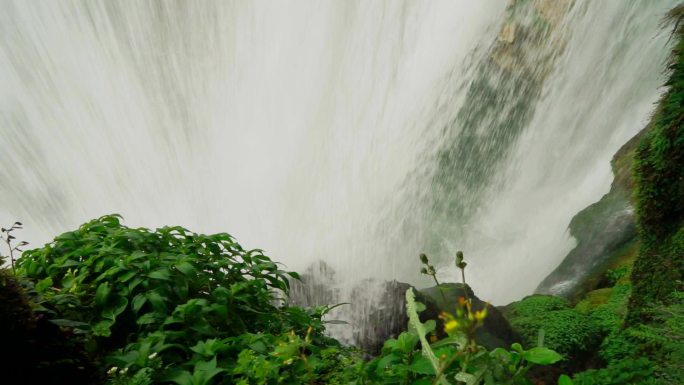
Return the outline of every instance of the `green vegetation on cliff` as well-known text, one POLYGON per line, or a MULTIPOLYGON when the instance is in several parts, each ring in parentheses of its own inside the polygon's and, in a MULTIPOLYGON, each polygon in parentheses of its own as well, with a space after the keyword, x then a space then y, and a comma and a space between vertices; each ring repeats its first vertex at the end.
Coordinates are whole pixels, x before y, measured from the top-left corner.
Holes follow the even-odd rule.
POLYGON ((650 129, 638 146, 634 168, 636 187, 635 196, 640 238, 642 243, 640 254, 635 263, 632 279, 634 286, 634 293, 630 302, 630 319, 633 324, 642 318, 647 307, 655 303, 668 302, 671 295, 677 288, 678 281, 684 280, 684 68, 684 28, 681 23, 684 12, 684 6, 680 6, 669 13, 668 17, 674 25, 673 37, 676 41, 668 67, 670 77, 666 84, 667 90, 663 96, 653 116, 650 129))

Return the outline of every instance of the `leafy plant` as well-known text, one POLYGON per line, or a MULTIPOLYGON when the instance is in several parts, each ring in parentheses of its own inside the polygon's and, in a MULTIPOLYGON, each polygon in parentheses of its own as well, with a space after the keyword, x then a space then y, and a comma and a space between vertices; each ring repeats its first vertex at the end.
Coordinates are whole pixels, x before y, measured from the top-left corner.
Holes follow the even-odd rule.
POLYGON ((121 225, 119 215, 108 215, 84 224, 78 230, 62 234, 43 248, 26 251, 17 263, 17 273, 33 281, 45 314, 52 323, 72 332, 85 345, 96 360, 103 362, 102 375, 109 373, 112 384, 138 384, 173 382, 182 385, 203 385, 243 381, 276 382, 288 377, 294 383, 308 383, 328 376, 337 366, 337 361, 353 360, 352 353, 324 334, 323 317, 330 307, 306 309, 285 306, 280 298, 289 288, 289 279, 298 275, 282 270, 259 250, 245 250, 228 234, 205 235, 193 233, 180 227, 165 227, 153 231, 142 228, 129 228, 121 225), (246 357, 252 357, 257 361, 247 362, 246 357), (254 362, 263 362, 262 366, 253 366, 254 362))
MULTIPOLYGON (((533 365, 549 365, 561 360, 563 356, 541 345, 526 351, 520 344, 513 344, 510 351, 499 348, 490 352, 475 342, 475 331, 482 326, 487 314, 486 308, 478 311, 473 311, 470 299, 463 297, 458 300, 459 307, 452 312, 442 314, 445 331, 449 337, 437 341, 432 338, 436 323, 433 319, 422 323, 417 314, 425 309, 424 305, 416 301, 413 289, 408 289, 406 294, 409 329, 395 340, 388 340, 382 350, 382 355, 369 363, 367 367, 367 377, 372 383, 395 384, 441 384, 464 383, 469 385, 486 384, 532 384, 526 377, 527 372, 533 365), (416 350, 419 344, 420 353, 416 350), (427 338, 433 339, 431 344, 427 338)), ((462 271, 463 285, 465 281, 463 254, 458 252, 455 265, 462 271)), ((426 266, 426 273, 430 274, 429 263, 426 256, 422 253, 421 260, 426 266)))
POLYGON ((566 355, 574 355, 581 354, 595 349, 599 343, 600 330, 591 317, 580 313, 576 310, 569 307, 568 301, 559 297, 535 295, 526 298, 519 302, 512 304, 509 313, 509 320, 513 328, 521 335, 523 344, 533 344, 537 341, 540 330, 544 332, 546 345, 551 348, 566 355))
MULTIPOLYGON (((2 234, 0 238, 6 243, 9 254, 8 256, 10 260, 12 270, 16 275, 15 267, 15 263, 14 252, 22 252, 21 247, 28 245, 28 242, 24 241, 20 241, 16 246, 11 242, 17 238, 11 234, 16 230, 22 229, 23 224, 20 222, 14 222, 11 227, 7 228, 1 228, 0 230, 2 234)), ((5 259, 8 257, 1 257, 0 255, 0 259, 5 259)))

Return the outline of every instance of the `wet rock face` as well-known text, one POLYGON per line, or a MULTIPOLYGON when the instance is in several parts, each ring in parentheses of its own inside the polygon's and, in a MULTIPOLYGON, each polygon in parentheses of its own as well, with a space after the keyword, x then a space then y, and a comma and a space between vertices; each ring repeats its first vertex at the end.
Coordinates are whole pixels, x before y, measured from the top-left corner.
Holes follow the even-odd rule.
POLYGON ((555 270, 540 283, 535 293, 556 295, 568 298, 573 298, 593 289, 595 285, 591 282, 597 280, 613 261, 614 252, 632 240, 636 235, 636 227, 634 211, 630 205, 626 202, 616 208, 612 206, 601 208, 600 202, 585 209, 584 213, 594 218, 589 228, 584 229, 585 235, 579 239, 578 244, 555 270))
POLYGON ((577 214, 571 221, 569 228, 571 234, 579 243, 565 258, 557 268, 542 281, 535 291, 536 294, 547 294, 556 295, 571 299, 575 299, 598 287, 602 276, 615 260, 621 257, 620 249, 637 238, 636 220, 635 213, 630 199, 634 183, 632 179, 632 166, 636 145, 647 132, 648 126, 619 149, 611 161, 614 177, 609 193, 603 196, 599 202, 594 203, 577 214))
POLYGON ((401 332, 406 330, 408 321, 405 305, 405 292, 411 285, 395 281, 381 281, 370 279, 360 281, 350 286, 341 284, 336 279, 334 270, 324 262, 318 261, 311 265, 301 276, 301 280, 293 280, 288 301, 290 305, 305 307, 345 304, 334 309, 327 318, 334 321, 343 321, 347 324, 332 323, 327 325, 330 333, 342 342, 355 345, 371 355, 379 354, 385 340, 397 337, 401 332))
MULTIPOLYGON (((396 337, 407 329, 408 319, 406 311, 405 294, 411 285, 396 281, 381 281, 370 279, 357 282, 351 286, 343 285, 336 281, 334 271, 323 262, 316 262, 301 275, 301 281, 292 281, 289 304, 303 307, 312 306, 331 305, 342 303, 347 304, 336 308, 329 315, 328 319, 344 321, 348 324, 328 324, 328 330, 336 338, 343 342, 357 346, 371 356, 379 355, 385 340, 396 337)), ((474 310, 480 310, 487 304, 476 296, 469 287, 451 283, 422 290, 415 290, 416 300, 426 305, 426 310, 419 315, 423 322, 432 319, 438 322, 438 336, 443 336, 441 321, 438 317, 444 311, 455 311, 458 299, 466 294, 473 302, 474 310), (445 303, 440 292, 440 290, 448 300, 445 303)), ((496 308, 490 306, 484 326, 477 334, 478 343, 488 348, 509 347, 517 337, 506 320, 496 308)))
MULTIPOLYGON (((381 282, 378 294, 380 298, 374 298, 375 306, 371 303, 366 306, 357 302, 351 304, 353 324, 363 326, 354 329, 353 335, 357 345, 373 357, 379 355, 385 340, 396 337, 407 329, 408 317, 406 312, 405 293, 412 285, 395 281, 381 282)), ((363 298, 368 294, 363 287, 357 287, 352 292, 352 298, 363 298)))
POLYGON ((335 273, 333 269, 323 261, 316 261, 307 268, 304 273, 300 275, 300 280, 291 280, 288 302, 291 306, 308 307, 336 304, 338 294, 334 288, 335 277, 335 273))

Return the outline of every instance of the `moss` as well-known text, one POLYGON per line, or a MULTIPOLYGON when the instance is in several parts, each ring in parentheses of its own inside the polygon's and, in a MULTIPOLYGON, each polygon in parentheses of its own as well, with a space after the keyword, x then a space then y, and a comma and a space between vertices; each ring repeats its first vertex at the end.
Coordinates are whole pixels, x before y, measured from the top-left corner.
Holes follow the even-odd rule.
POLYGON ((684 279, 684 166, 684 94, 684 31, 682 27, 684 14, 684 6, 679 6, 672 11, 669 16, 675 23, 674 35, 678 41, 673 49, 668 68, 670 76, 666 84, 667 90, 661 99, 651 122, 649 132, 641 141, 636 153, 634 172, 636 186, 635 197, 639 229, 642 245, 632 273, 632 279, 634 283, 634 294, 630 302, 630 312, 629 323, 634 324, 648 320, 647 314, 644 310, 650 305, 659 302, 667 302, 666 298, 676 289, 676 282, 684 279))
POLYGON ((539 331, 543 329, 544 345, 561 353, 570 356, 576 356, 590 351, 596 347, 599 342, 598 335, 598 330, 589 317, 570 307, 569 301, 559 297, 540 295, 534 295, 526 298, 519 302, 514 303, 508 306, 507 313, 511 325, 516 332, 520 334, 524 346, 537 346, 539 331))
POLYGON ((612 288, 602 288, 590 292, 574 307, 577 311, 583 314, 588 314, 595 310, 600 306, 606 304, 610 298, 612 292, 612 288))
POLYGON ((512 304, 510 314, 517 316, 531 316, 543 312, 558 310, 563 310, 569 308, 570 302, 564 298, 548 295, 533 295, 525 298, 521 301, 512 304))

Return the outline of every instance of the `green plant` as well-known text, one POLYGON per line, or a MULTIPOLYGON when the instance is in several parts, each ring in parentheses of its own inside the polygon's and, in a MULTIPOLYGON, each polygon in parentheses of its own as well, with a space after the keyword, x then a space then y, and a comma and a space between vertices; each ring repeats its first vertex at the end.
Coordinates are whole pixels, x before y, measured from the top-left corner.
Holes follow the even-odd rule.
POLYGON ((667 70, 669 76, 665 85, 667 90, 662 96, 651 120, 647 133, 640 142, 636 153, 634 165, 635 192, 634 196, 641 243, 641 248, 632 273, 634 292, 630 301, 627 323, 634 324, 648 322, 646 308, 654 303, 667 300, 670 294, 676 290, 676 282, 684 279, 684 265, 681 261, 684 250, 684 166, 684 114, 684 5, 679 5, 669 12, 666 19, 666 25, 673 25, 672 36, 676 40, 669 59, 667 70))
POLYGON ((617 361, 617 362, 602 369, 585 371, 576 375, 573 382, 576 385, 643 385, 652 383, 652 379, 654 371, 653 364, 649 359, 645 358, 631 359, 617 361))
POLYGON ((606 271, 606 277, 612 285, 616 285, 620 279, 624 277, 629 275, 631 271, 631 266, 623 265, 611 270, 606 271))
POLYGON ((293 383, 311 383, 334 376, 331 372, 339 370, 338 361, 353 363, 355 356, 336 341, 324 335, 324 314, 332 308, 327 306, 309 309, 284 306, 280 297, 288 292, 289 280, 297 274, 283 271, 259 250, 245 250, 228 234, 205 235, 193 233, 180 227, 165 227, 153 231, 142 228, 129 228, 121 225, 119 216, 110 215, 88 222, 75 231, 64 233, 43 248, 26 251, 17 263, 17 273, 33 282, 42 307, 41 313, 86 346, 92 357, 100 363, 102 377, 108 372, 111 384, 140 384, 172 382, 182 385, 201 385, 244 382, 271 383, 285 379, 293 383))
MULTIPOLYGON (((473 311, 470 298, 460 297, 458 308, 451 312, 442 314, 445 331, 448 337, 431 343, 428 340, 437 325, 433 319, 421 323, 418 313, 425 309, 424 305, 416 301, 413 290, 409 289, 406 293, 407 311, 409 318, 409 330, 401 335, 395 340, 388 340, 382 350, 382 355, 368 364, 366 376, 372 383, 395 384, 439 384, 464 383, 470 385, 483 384, 532 384, 526 377, 527 372, 533 365, 548 365, 559 361, 562 357, 554 351, 543 346, 539 346, 525 351, 520 344, 513 344, 511 351, 499 348, 490 352, 475 343, 475 331, 482 326, 487 314, 487 308, 477 311, 473 311)), ((456 266, 462 271, 463 285, 466 285, 463 271, 466 266, 461 252, 456 257, 456 266)), ((421 261, 427 265, 427 257, 421 256, 421 261)))
MULTIPOLYGON (((17 238, 11 234, 15 231, 23 228, 22 222, 14 222, 11 227, 7 228, 1 228, 2 235, 0 238, 6 243, 9 254, 8 255, 13 273, 16 273, 15 268, 15 263, 14 252, 21 252, 23 251, 19 248, 29 244, 25 241, 21 241, 15 246, 11 242, 17 238)), ((0 260, 8 258, 0 256, 0 260)), ((5 262, 1 261, 0 265, 5 262)))
POLYGON ((592 318, 569 307, 568 301, 559 297, 535 295, 526 298, 519 302, 510 305, 509 316, 509 321, 512 327, 521 335, 523 344, 534 344, 537 340, 541 329, 545 336, 545 345, 561 353, 571 356, 585 353, 594 350, 600 341, 601 331, 592 318))

